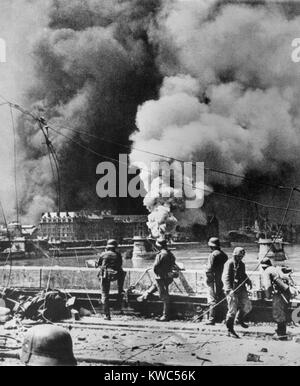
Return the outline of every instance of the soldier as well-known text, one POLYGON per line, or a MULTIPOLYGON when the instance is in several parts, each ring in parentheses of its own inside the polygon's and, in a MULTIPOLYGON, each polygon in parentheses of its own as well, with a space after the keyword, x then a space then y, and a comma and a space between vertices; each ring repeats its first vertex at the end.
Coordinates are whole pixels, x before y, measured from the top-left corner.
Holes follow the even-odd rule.
POLYGON ((172 282, 175 277, 178 277, 178 269, 175 264, 175 257, 172 252, 167 249, 167 243, 165 239, 157 239, 156 246, 158 247, 159 251, 156 256, 153 268, 155 275, 156 284, 158 289, 160 298, 163 302, 163 316, 158 320, 163 321, 168 321, 170 317, 170 309, 169 286, 172 282))
POLYGON ((248 325, 244 323, 244 318, 252 309, 252 305, 249 299, 246 285, 251 289, 252 285, 251 281, 247 275, 245 265, 242 261, 245 255, 245 248, 238 247, 234 249, 232 258, 226 262, 222 278, 226 295, 227 296, 228 310, 226 318, 226 324, 229 335, 239 338, 234 329, 234 323, 239 324, 244 328, 248 328, 248 325))
POLYGON ((117 280, 118 290, 118 304, 121 308, 122 303, 123 293, 123 287, 126 274, 121 267, 123 263, 121 254, 115 250, 118 245, 117 241, 112 239, 107 242, 106 251, 102 253, 97 264, 100 269, 98 275, 99 279, 101 280, 102 298, 102 302, 104 306, 105 320, 111 320, 110 311, 109 301, 110 283, 117 280))
POLYGON ((275 339, 283 340, 287 340, 287 331, 286 331, 288 316, 288 308, 291 297, 294 291, 293 287, 291 287, 292 282, 289 273, 292 271, 283 267, 274 267, 270 259, 265 257, 261 262, 261 267, 263 271, 262 278, 266 296, 267 300, 272 298, 272 307, 273 319, 277 324, 277 328, 276 333, 274 336, 275 339))
POLYGON ((24 337, 20 359, 27 366, 76 366, 77 363, 73 353, 73 346, 72 339, 68 331, 61 327, 46 324, 48 325, 38 325, 28 330, 24 337))
POLYGON ((206 283, 208 287, 208 301, 210 308, 209 316, 206 325, 214 325, 216 322, 216 306, 224 297, 222 277, 224 266, 229 257, 222 251, 220 247, 220 243, 219 239, 215 237, 211 237, 208 242, 208 246, 209 246, 211 250, 211 254, 209 255, 208 262, 206 270, 206 274, 207 278, 206 283))

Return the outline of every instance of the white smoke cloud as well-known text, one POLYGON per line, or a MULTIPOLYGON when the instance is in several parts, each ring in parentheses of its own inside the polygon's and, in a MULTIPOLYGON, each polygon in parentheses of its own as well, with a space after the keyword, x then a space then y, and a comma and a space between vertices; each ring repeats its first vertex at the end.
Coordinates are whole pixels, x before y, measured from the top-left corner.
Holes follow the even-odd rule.
MULTIPOLYGON (((293 165, 299 172, 300 164, 298 154, 300 135, 299 119, 300 115, 299 97, 300 93, 300 67, 291 61, 291 42, 299 33, 300 16, 287 17, 280 7, 245 4, 218 4, 218 8, 214 8, 214 1, 168 1, 157 19, 158 26, 151 29, 151 37, 158 50, 157 64, 165 77, 158 99, 148 101, 138 108, 136 123, 139 131, 132 136, 136 148, 185 160, 203 161, 207 167, 215 168, 243 175, 253 170, 263 173, 276 173, 280 171, 283 164, 293 165)), ((208 183, 237 184, 241 181, 212 175, 208 183)), ((140 159, 141 153, 134 150, 131 157, 134 163, 140 159)), ((160 157, 146 156, 149 161, 160 157)))

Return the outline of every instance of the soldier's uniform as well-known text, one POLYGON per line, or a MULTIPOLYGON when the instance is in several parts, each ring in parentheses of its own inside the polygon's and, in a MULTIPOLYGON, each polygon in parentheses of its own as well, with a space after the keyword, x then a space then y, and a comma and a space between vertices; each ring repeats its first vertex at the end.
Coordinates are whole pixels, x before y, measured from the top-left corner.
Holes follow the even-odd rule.
POLYGON ((101 282, 102 298, 102 302, 104 306, 104 312, 106 316, 106 319, 110 320, 110 312, 109 299, 110 285, 112 281, 117 281, 118 289, 118 305, 121 306, 123 294, 123 287, 126 274, 122 268, 122 257, 120 253, 115 251, 114 249, 116 246, 115 244, 107 245, 108 250, 101 254, 97 265, 100 269, 99 270, 98 276, 101 282))
POLYGON ((160 244, 156 244, 161 246, 161 251, 157 253, 153 267, 153 270, 155 274, 155 279, 160 298, 163 302, 163 317, 159 320, 169 320, 170 314, 170 307, 169 286, 172 282, 174 277, 175 257, 171 251, 169 251, 164 243, 160 244))
POLYGON ((229 332, 234 333, 233 326, 235 320, 237 324, 239 324, 246 328, 248 327, 244 322, 245 317, 252 309, 252 305, 250 300, 248 296, 246 285, 252 286, 251 280, 247 277, 245 265, 242 261, 237 261, 235 258, 236 254, 240 252, 238 250, 245 251, 241 248, 236 248, 234 252, 234 257, 226 262, 224 268, 223 277, 222 277, 226 294, 228 306, 228 310, 226 318, 226 324, 228 328, 229 332))
POLYGON ((289 276, 282 271, 282 268, 272 266, 270 260, 265 258, 262 262, 262 268, 264 269, 262 279, 263 277, 263 285, 265 289, 266 294, 266 298, 269 299, 272 297, 272 312, 274 321, 277 323, 277 328, 276 332, 279 339, 286 339, 287 334, 286 330, 286 326, 288 321, 288 311, 291 294, 289 287, 290 281, 289 276))
POLYGON ((222 277, 224 266, 228 259, 228 257, 221 249, 213 250, 209 256, 206 271, 208 291, 208 302, 210 307, 209 320, 210 324, 214 324, 216 320, 216 306, 224 297, 222 277))

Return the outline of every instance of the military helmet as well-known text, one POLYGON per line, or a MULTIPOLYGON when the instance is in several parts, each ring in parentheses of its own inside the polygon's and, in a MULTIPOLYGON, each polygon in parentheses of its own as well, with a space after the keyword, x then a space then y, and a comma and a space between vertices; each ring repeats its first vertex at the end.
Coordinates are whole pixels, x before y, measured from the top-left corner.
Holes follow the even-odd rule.
POLYGON ((161 237, 160 239, 159 237, 156 241, 156 246, 159 248, 163 248, 167 247, 167 243, 166 239, 161 237))
POLYGON ((106 249, 107 248, 114 248, 118 247, 118 243, 115 239, 111 239, 107 241, 106 249))
POLYGON ((211 237, 208 242, 208 246, 213 247, 220 247, 220 242, 219 238, 215 237, 211 237))
POLYGON ((233 251, 233 256, 245 256, 246 252, 244 248, 242 247, 236 247, 233 251))
POLYGON ((263 268, 268 268, 266 267, 272 266, 272 262, 271 261, 268 257, 264 257, 260 262, 260 263, 263 268))
POLYGON ((73 346, 72 339, 68 331, 64 328, 52 325, 45 324, 35 326, 28 330, 24 338, 20 359, 26 366, 76 366, 77 363, 73 353, 73 346))

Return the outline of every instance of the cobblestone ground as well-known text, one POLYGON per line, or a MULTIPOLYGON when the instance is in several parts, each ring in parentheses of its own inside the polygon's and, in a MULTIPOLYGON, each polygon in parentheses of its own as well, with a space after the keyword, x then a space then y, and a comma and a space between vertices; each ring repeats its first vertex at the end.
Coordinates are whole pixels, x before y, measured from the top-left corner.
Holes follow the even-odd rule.
MULTIPOLYGON (((180 322, 161 323, 134 319, 126 317, 115 318, 110 324, 100 319, 86 318, 82 324, 71 324, 67 322, 63 325, 70 330, 73 341, 75 355, 79 361, 79 365, 101 365, 101 361, 119 365, 138 362, 147 363, 160 363, 197 366, 232 365, 300 365, 300 328, 289 327, 290 336, 288 342, 280 342, 272 339, 271 334, 274 330, 274 325, 252 325, 247 331, 236 328, 241 339, 235 339, 227 336, 224 325, 219 325, 209 328, 200 323, 195 324, 180 322), (248 354, 254 354, 259 356, 259 362, 251 362, 247 361, 248 354)), ((8 334, 12 337, 22 340, 23 330, 6 330, 1 325, 0 335, 8 334)), ((22 365, 17 359, 5 359, 0 360, 0 366, 22 365)))

